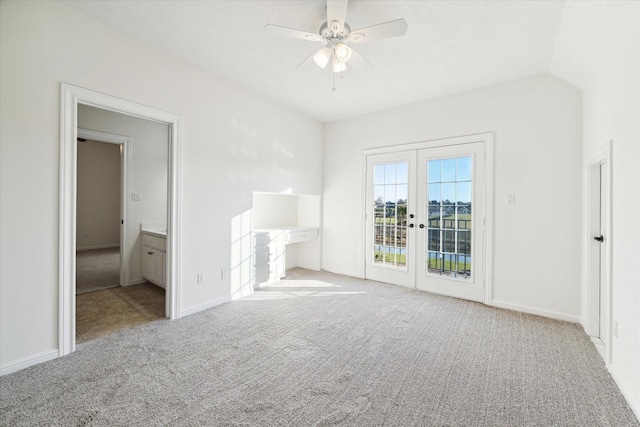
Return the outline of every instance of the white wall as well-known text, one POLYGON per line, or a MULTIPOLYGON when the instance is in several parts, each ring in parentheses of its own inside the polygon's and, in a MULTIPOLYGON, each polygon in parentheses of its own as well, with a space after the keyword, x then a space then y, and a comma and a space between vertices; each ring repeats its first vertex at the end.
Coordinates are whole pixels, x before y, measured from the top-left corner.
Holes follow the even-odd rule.
POLYGON ((76 246, 78 250, 111 247, 118 247, 120 243, 121 198, 120 155, 120 145, 87 140, 78 143, 77 158, 77 223, 76 246))
POLYGON ((255 95, 160 50, 151 47, 57 2, 2 2, 0 6, 0 111, 0 232, 0 367, 5 371, 56 356, 58 346, 58 266, 60 82, 65 82, 184 116, 182 165, 181 312, 190 312, 230 298, 230 278, 222 279, 221 270, 230 270, 231 224, 251 209, 253 191, 321 194, 322 124, 255 95), (196 285, 197 273, 204 273, 207 279, 204 285, 196 285))
POLYGON ((130 221, 124 226, 128 227, 130 242, 129 248, 125 249, 125 260, 129 269, 129 284, 141 283, 145 281, 142 276, 142 247, 140 229, 140 224, 144 222, 167 223, 167 213, 168 163, 169 126, 165 124, 142 119, 106 110, 83 105, 78 105, 78 128, 117 134, 131 138, 131 192, 140 194, 140 200, 132 200, 131 195, 127 195, 130 206, 130 221))
POLYGON ((581 96, 577 89, 550 75, 540 75, 328 124, 325 129, 324 166, 323 269, 358 276, 364 275, 363 246, 363 190, 364 186, 363 149, 488 132, 495 132, 494 185, 494 269, 493 298, 496 303, 556 317, 577 321, 580 314, 580 216, 577 209, 581 204, 581 96), (506 205, 506 193, 516 194, 516 204, 506 205), (358 260, 351 259, 354 251, 358 260))
MULTIPOLYGON (((618 325, 618 337, 612 337, 612 359, 609 369, 636 414, 640 419, 640 309, 640 282, 638 270, 640 263, 640 30, 640 2, 567 2, 551 67, 552 72, 581 88, 583 92, 584 139, 583 158, 585 163, 613 139, 612 178, 613 213, 612 218, 612 318, 618 325)), ((586 255, 583 267, 583 289, 586 289, 586 255)), ((591 238, 585 233, 583 243, 583 255, 591 238)), ((586 204, 582 212, 586 231, 586 204)), ((583 187, 586 193, 586 174, 583 187)))

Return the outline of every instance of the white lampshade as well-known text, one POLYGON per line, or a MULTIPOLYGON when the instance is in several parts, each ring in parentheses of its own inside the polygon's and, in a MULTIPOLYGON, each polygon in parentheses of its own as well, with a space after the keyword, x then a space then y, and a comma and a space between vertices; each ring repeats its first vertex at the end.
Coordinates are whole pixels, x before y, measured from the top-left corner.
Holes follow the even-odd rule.
POLYGON ((313 57, 314 61, 319 67, 324 68, 325 68, 331 58, 332 52, 333 51, 329 48, 324 47, 326 48, 319 49, 313 57))
POLYGON ((337 58, 337 56, 334 56, 333 64, 332 65, 333 71, 334 73, 338 73, 342 72, 346 70, 346 63, 344 62, 339 61, 337 58))
POLYGON ((342 43, 338 43, 337 45, 336 43, 334 50, 337 58, 339 62, 344 63, 346 63, 350 59, 352 54, 352 50, 346 45, 342 43))

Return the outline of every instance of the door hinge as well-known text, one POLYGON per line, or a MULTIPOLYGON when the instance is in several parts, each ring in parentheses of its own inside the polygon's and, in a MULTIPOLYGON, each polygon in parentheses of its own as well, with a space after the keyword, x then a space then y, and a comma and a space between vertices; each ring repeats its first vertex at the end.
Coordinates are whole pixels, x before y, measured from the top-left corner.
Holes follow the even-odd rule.
POLYGON ((124 224, 124 220, 121 220, 121 224, 124 224))

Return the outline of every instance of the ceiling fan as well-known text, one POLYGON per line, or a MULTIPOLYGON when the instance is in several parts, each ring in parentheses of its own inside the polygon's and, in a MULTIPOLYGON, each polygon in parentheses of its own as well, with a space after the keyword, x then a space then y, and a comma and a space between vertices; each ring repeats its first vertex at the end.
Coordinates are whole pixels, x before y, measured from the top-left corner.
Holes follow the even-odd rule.
POLYGON ((376 40, 404 35, 408 27, 407 22, 403 19, 390 21, 352 31, 345 21, 348 0, 327 0, 327 20, 320 28, 318 33, 313 33, 276 25, 266 24, 265 30, 275 34, 315 42, 320 42, 323 46, 297 66, 312 58, 319 67, 324 68, 331 62, 334 75, 346 70, 347 63, 351 58, 355 50, 349 45, 362 43, 376 40))

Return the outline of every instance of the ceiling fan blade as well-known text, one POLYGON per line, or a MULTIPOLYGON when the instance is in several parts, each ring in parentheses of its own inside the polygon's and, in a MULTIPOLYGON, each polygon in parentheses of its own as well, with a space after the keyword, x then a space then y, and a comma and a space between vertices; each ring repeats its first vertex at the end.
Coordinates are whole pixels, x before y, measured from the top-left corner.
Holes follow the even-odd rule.
POLYGON ((362 43, 380 39, 405 35, 408 25, 404 19, 399 19, 397 20, 391 21, 352 31, 349 35, 349 41, 352 43, 362 43))
POLYGON ((295 38, 310 41, 318 41, 322 42, 323 38, 319 34, 315 34, 295 29, 270 24, 266 24, 264 28, 268 32, 286 37, 295 38))
POLYGON ((332 24, 335 20, 339 23, 339 27, 335 31, 337 33, 341 32, 344 27, 346 14, 347 10, 348 0, 327 0, 327 25, 330 30, 334 31, 332 24))
MULTIPOLYGON (((359 58, 365 61, 369 66, 373 66, 373 64, 368 60, 365 57, 352 47, 351 48, 352 52, 356 54, 355 58, 359 58)), ((353 57, 352 60, 353 62, 353 57)))

